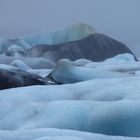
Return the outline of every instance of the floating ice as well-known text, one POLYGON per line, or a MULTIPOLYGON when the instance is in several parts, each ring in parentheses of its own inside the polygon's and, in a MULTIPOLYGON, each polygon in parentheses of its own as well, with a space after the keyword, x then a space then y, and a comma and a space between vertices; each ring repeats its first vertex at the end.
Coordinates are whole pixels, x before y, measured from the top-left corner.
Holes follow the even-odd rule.
POLYGON ((29 36, 23 38, 23 40, 31 45, 31 46, 41 44, 57 44, 70 41, 78 40, 88 36, 92 34, 96 33, 96 30, 92 27, 86 24, 82 23, 78 24, 76 24, 72 26, 55 30, 50 31, 37 34, 29 36))
POLYGON ((91 68, 80 67, 72 65, 71 61, 70 61, 67 59, 63 59, 59 61, 55 69, 52 73, 53 80, 54 78, 56 82, 57 81, 61 83, 73 83, 83 81, 94 79, 97 79, 102 78, 100 79, 109 78, 113 78, 124 77, 128 76, 128 75, 117 72, 109 71, 102 69, 103 70, 99 69, 96 69, 98 70, 91 68))

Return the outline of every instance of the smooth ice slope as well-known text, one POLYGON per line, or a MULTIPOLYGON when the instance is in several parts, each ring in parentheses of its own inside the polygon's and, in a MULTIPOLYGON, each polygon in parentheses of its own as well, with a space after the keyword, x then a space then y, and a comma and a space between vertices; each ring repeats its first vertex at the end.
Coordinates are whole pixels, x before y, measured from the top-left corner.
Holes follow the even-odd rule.
POLYGON ((83 101, 70 101, 65 101, 49 102, 44 103, 38 102, 39 103, 27 102, 0 102, 0 130, 26 130, 38 128, 51 128, 68 129, 86 131, 95 133, 99 133, 108 135, 121 136, 140 137, 140 110, 139 105, 140 107, 140 101, 129 101, 125 100, 113 102, 105 102, 83 101))

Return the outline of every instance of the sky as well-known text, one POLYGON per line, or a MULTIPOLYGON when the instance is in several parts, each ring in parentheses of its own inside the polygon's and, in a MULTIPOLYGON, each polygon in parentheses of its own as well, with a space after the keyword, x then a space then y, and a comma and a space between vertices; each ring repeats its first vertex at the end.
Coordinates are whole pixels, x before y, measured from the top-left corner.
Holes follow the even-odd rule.
POLYGON ((16 38, 28 35, 34 33, 45 31, 62 27, 66 27, 72 24, 84 22, 96 28, 98 32, 105 34, 113 38, 126 44, 136 55, 140 57, 140 15, 139 17, 140 11, 140 0, 0 0, 0 38, 16 38))

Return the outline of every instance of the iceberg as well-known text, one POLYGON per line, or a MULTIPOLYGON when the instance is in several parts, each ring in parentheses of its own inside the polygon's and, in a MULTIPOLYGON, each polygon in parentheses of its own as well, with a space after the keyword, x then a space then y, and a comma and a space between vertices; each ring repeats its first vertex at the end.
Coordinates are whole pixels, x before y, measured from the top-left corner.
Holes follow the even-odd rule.
POLYGON ((1 65, 2 68, 0 68, 0 90, 5 89, 17 87, 20 87, 34 85, 43 85, 44 83, 45 82, 41 79, 43 78, 39 76, 25 71, 24 70, 15 68, 11 66, 1 65))
POLYGON ((103 69, 101 70, 102 69, 97 69, 81 67, 76 66, 72 65, 71 61, 70 61, 67 59, 61 59, 56 66, 55 70, 53 70, 51 75, 54 80, 60 83, 74 83, 78 82, 83 81, 94 79, 99 79, 110 78, 114 78, 125 77, 127 76, 128 78, 128 74, 125 74, 113 71, 108 71, 103 69))
POLYGON ((61 28, 56 30, 52 30, 47 32, 44 32, 32 35, 25 37, 22 38, 23 40, 32 46, 43 44, 56 44, 72 41, 79 40, 88 36, 92 34, 96 33, 96 31, 93 27, 83 23, 79 23, 81 24, 75 24, 69 27, 61 28))
POLYGON ((18 46, 25 50, 29 49, 32 47, 30 45, 23 40, 21 39, 0 39, 0 54, 2 54, 6 52, 9 47, 15 45, 13 46, 18 46))
POLYGON ((22 47, 15 44, 10 46, 9 46, 5 52, 6 55, 9 56, 17 57, 24 56, 22 57, 26 56, 26 50, 22 48, 22 47))
POLYGON ((22 61, 18 59, 16 60, 14 60, 11 64, 11 66, 14 66, 25 71, 28 70, 32 69, 22 61))
POLYGON ((15 66, 21 68, 19 67, 23 68, 22 65, 23 67, 23 63, 29 67, 35 69, 53 69, 55 65, 56 64, 51 61, 51 60, 44 58, 40 57, 42 58, 37 57, 39 58, 33 58, 25 57, 17 56, 13 57, 9 56, 0 55, 0 64, 15 65, 15 66), (20 60, 20 63, 19 61, 17 62, 16 60, 20 60))
POLYGON ((24 57, 22 58, 15 58, 10 64, 10 65, 14 65, 20 68, 24 68, 22 67, 24 62, 24 67, 25 65, 33 69, 53 69, 55 66, 55 62, 54 64, 51 60, 40 57, 41 58, 29 58, 24 57), (16 60, 20 60, 20 62, 18 61, 16 60))
MULTIPOLYGON (((127 53, 133 55, 134 59, 137 60, 136 56, 135 56, 129 48, 123 44, 105 35, 97 33, 93 34, 95 35, 91 35, 83 39, 69 42, 53 45, 37 45, 32 48, 28 50, 28 56, 31 57, 43 57, 47 58, 56 63, 59 60, 63 58, 66 58, 72 60, 70 61, 74 61, 78 59, 87 59, 93 61, 103 61, 108 58, 111 58, 117 55, 127 53)), ((130 56, 125 56, 125 59, 129 59, 130 56)), ((120 58, 114 58, 117 59, 122 59, 120 58)), ((117 57, 119 57, 118 55, 117 57)))

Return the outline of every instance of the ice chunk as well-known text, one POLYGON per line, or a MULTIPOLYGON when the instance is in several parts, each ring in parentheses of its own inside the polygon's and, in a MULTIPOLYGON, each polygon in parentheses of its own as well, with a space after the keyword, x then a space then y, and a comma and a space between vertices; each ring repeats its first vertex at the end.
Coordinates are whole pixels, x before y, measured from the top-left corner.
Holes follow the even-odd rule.
POLYGON ((30 70, 31 68, 22 61, 18 59, 14 60, 11 64, 13 66, 17 67, 17 68, 27 71, 25 70, 30 70))
POLYGON ((14 57, 26 56, 26 52, 27 53, 25 49, 20 46, 19 46, 15 44, 13 45, 12 45, 9 47, 8 48, 5 52, 6 55, 9 56, 16 56, 14 57))
POLYGON ((31 48, 31 46, 23 40, 21 39, 0 39, 0 53, 4 53, 10 46, 15 45, 19 46, 23 49, 26 50, 30 48, 31 48))
POLYGON ((58 63, 55 69, 52 73, 53 74, 51 74, 54 80, 59 82, 62 83, 73 83, 83 81, 94 79, 97 79, 112 78, 125 77, 129 75, 117 72, 109 71, 103 69, 101 70, 102 69, 97 69, 81 67, 76 66, 72 65, 71 61, 70 61, 67 59, 61 59, 58 63))

